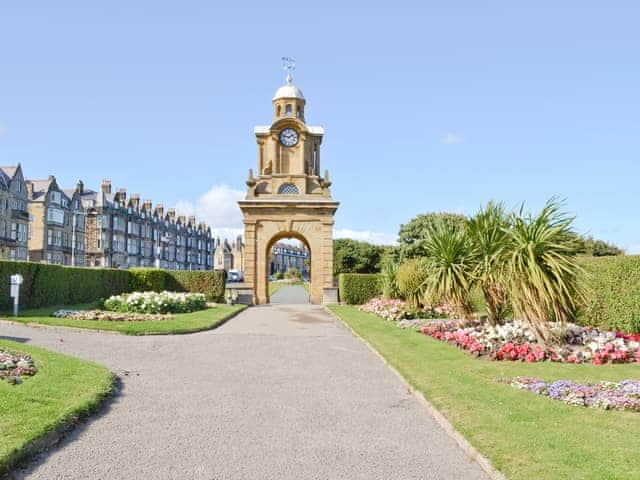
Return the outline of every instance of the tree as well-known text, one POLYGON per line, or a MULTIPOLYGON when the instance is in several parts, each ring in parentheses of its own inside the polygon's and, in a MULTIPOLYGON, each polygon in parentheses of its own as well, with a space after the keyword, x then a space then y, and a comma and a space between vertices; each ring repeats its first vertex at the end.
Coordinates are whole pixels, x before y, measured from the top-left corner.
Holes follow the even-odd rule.
POLYGON ((460 214, 441 212, 432 212, 418 215, 406 224, 401 225, 398 236, 398 256, 401 261, 408 258, 412 258, 423 257, 427 255, 424 245, 426 239, 429 233, 436 225, 443 224, 455 230, 463 230, 465 227, 466 217, 460 214))
POLYGON ((591 256, 611 256, 624 255, 624 250, 623 250, 615 245, 589 236, 576 235, 576 240, 578 244, 578 253, 582 255, 591 256))
POLYGON ((343 273, 376 273, 380 271, 381 267, 381 262, 387 247, 378 246, 366 242, 349 239, 336 239, 334 242, 334 276, 343 273))
POLYGON ((470 294, 473 284, 476 258, 471 240, 466 231, 453 223, 439 222, 431 227, 423 245, 426 256, 427 275, 424 284, 425 304, 450 303, 463 318, 470 318, 472 314, 470 299, 470 294))
POLYGON ((549 321, 563 322, 574 318, 577 306, 583 295, 579 278, 584 273, 576 261, 576 255, 579 245, 572 227, 573 218, 560 211, 561 204, 552 197, 538 215, 515 213, 510 215, 509 241, 507 261, 507 273, 509 284, 509 293, 515 314, 527 322, 535 333, 540 343, 545 344, 552 343, 557 340, 548 325, 549 321))
POLYGON ((489 324, 496 325, 502 323, 508 311, 505 271, 505 257, 509 243, 508 220, 503 204, 491 201, 467 222, 467 231, 475 250, 475 257, 474 277, 482 291, 486 306, 489 324))

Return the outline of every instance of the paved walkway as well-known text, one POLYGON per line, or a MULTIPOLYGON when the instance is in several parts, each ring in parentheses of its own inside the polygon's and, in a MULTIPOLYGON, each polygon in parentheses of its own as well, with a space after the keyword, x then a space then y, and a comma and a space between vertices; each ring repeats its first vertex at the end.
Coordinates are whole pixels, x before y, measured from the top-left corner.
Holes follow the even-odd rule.
POLYGON ((486 479, 479 466, 468 458, 440 428, 391 371, 350 332, 318 306, 309 305, 252 307, 217 330, 188 335, 137 337, 0 324, 0 334, 101 363, 122 377, 122 391, 101 414, 78 427, 57 447, 37 460, 26 470, 17 472, 16 478, 53 479, 385 479, 486 479))
POLYGON ((288 285, 280 288, 271 296, 270 301, 271 304, 309 304, 309 293, 302 285, 288 285))

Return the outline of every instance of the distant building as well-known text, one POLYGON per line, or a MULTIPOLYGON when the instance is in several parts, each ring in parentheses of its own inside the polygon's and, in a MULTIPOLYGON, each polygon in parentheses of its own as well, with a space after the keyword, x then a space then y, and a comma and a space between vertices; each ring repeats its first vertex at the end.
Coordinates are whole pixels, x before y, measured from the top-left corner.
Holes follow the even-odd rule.
POLYGON ((292 245, 282 242, 277 242, 272 248, 269 260, 269 269, 270 275, 280 272, 284 273, 291 269, 295 269, 304 274, 309 274, 309 254, 308 249, 304 246, 298 246, 292 245))
POLYGON ((217 270, 226 270, 224 271, 234 270, 243 271, 244 267, 244 244, 242 240, 242 236, 238 236, 234 242, 230 244, 227 239, 221 240, 218 237, 215 241, 214 256, 214 268, 217 270))
POLYGON ((29 233, 29 220, 27 190, 21 166, 20 163, 16 166, 0 167, 0 258, 26 261, 29 257, 28 237, 29 233))
POLYGON ((28 208, 30 217, 29 256, 31 261, 65 265, 84 266, 85 220, 84 210, 81 204, 80 197, 83 187, 82 182, 78 182, 76 190, 62 190, 58 185, 54 175, 42 180, 27 180, 26 185, 29 203, 28 208))
POLYGON ((139 195, 132 195, 128 201, 125 188, 113 194, 110 180, 103 180, 100 191, 86 190, 81 196, 83 205, 87 212, 86 257, 85 265, 95 267, 127 268, 132 267, 155 267, 178 270, 205 270, 213 268, 213 241, 210 228, 203 223, 197 224, 195 217, 177 216, 175 209, 169 209, 165 212, 163 204, 157 204, 153 209, 151 200, 146 200, 141 205, 139 195))

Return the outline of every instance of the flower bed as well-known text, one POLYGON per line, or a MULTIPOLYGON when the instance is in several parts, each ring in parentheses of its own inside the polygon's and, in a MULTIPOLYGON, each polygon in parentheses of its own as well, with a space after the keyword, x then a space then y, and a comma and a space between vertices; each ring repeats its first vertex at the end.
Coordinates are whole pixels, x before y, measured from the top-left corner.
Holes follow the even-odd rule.
POLYGON ((529 363, 547 360, 571 363, 581 363, 590 361, 594 364, 640 362, 640 336, 634 334, 630 335, 571 324, 565 327, 553 323, 551 327, 564 342, 559 346, 545 349, 536 343, 536 337, 524 322, 512 321, 500 326, 493 327, 487 324, 479 324, 469 327, 464 327, 457 321, 447 321, 445 322, 433 322, 420 328, 421 333, 457 346, 477 356, 485 356, 492 360, 524 361, 529 363))
POLYGON ((51 315, 52 317, 59 318, 64 318, 82 320, 94 320, 117 321, 132 321, 136 322, 141 321, 156 321, 169 320, 175 318, 172 314, 131 313, 127 312, 116 312, 100 310, 58 310, 51 315))
POLYGON ((561 401, 567 404, 592 408, 626 410, 640 412, 640 381, 626 380, 618 383, 610 382, 590 383, 582 384, 564 380, 559 380, 551 383, 547 383, 537 378, 523 377, 517 377, 511 380, 507 381, 508 385, 561 401))
POLYGON ((165 313, 183 313, 206 309, 206 299, 204 294, 196 293, 180 293, 164 291, 162 292, 136 292, 111 297, 104 302, 104 309, 110 311, 154 314, 165 313))
POLYGON ((10 384, 18 384, 22 382, 22 376, 32 376, 36 374, 37 369, 32 358, 28 355, 14 353, 4 350, 0 350, 0 379, 10 384))
POLYGON ((374 298, 367 303, 361 306, 360 310, 364 312, 375 314, 389 321, 396 321, 412 319, 423 319, 446 318, 453 314, 452 310, 446 305, 416 310, 409 307, 405 301, 395 299, 389 300, 378 298, 374 298))

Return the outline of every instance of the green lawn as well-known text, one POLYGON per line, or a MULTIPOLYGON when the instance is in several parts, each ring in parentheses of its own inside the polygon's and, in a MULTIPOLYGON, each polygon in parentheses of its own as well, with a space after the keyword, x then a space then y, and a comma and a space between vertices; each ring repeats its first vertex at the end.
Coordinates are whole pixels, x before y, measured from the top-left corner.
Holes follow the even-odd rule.
POLYGON ((23 377, 23 384, 12 386, 0 380, 0 476, 26 453, 26 449, 33 441, 54 430, 74 418, 91 413, 112 390, 113 377, 107 369, 96 364, 45 350, 40 348, 0 339, 0 347, 16 352, 23 352, 29 354, 34 358, 38 371, 34 377, 23 377))
POLYGON ((247 306, 241 305, 230 306, 221 304, 211 308, 196 312, 176 314, 172 320, 127 322, 119 321, 100 321, 54 318, 49 315, 60 308, 73 309, 93 308, 91 305, 80 305, 68 307, 50 307, 23 311, 18 318, 8 316, 3 318, 28 324, 32 323, 56 326, 61 326, 103 330, 114 331, 130 335, 161 334, 173 334, 194 332, 215 327, 247 306))
POLYGON ((407 380, 412 386, 423 393, 479 451, 490 459, 495 467, 512 479, 625 479, 640 478, 640 413, 597 410, 571 406, 502 384, 496 383, 493 379, 520 376, 534 376, 546 380, 567 379, 577 381, 640 379, 640 364, 598 366, 545 363, 532 364, 489 361, 474 359, 459 349, 410 330, 404 330, 371 314, 363 313, 350 306, 330 306, 332 310, 383 355, 407 380))

